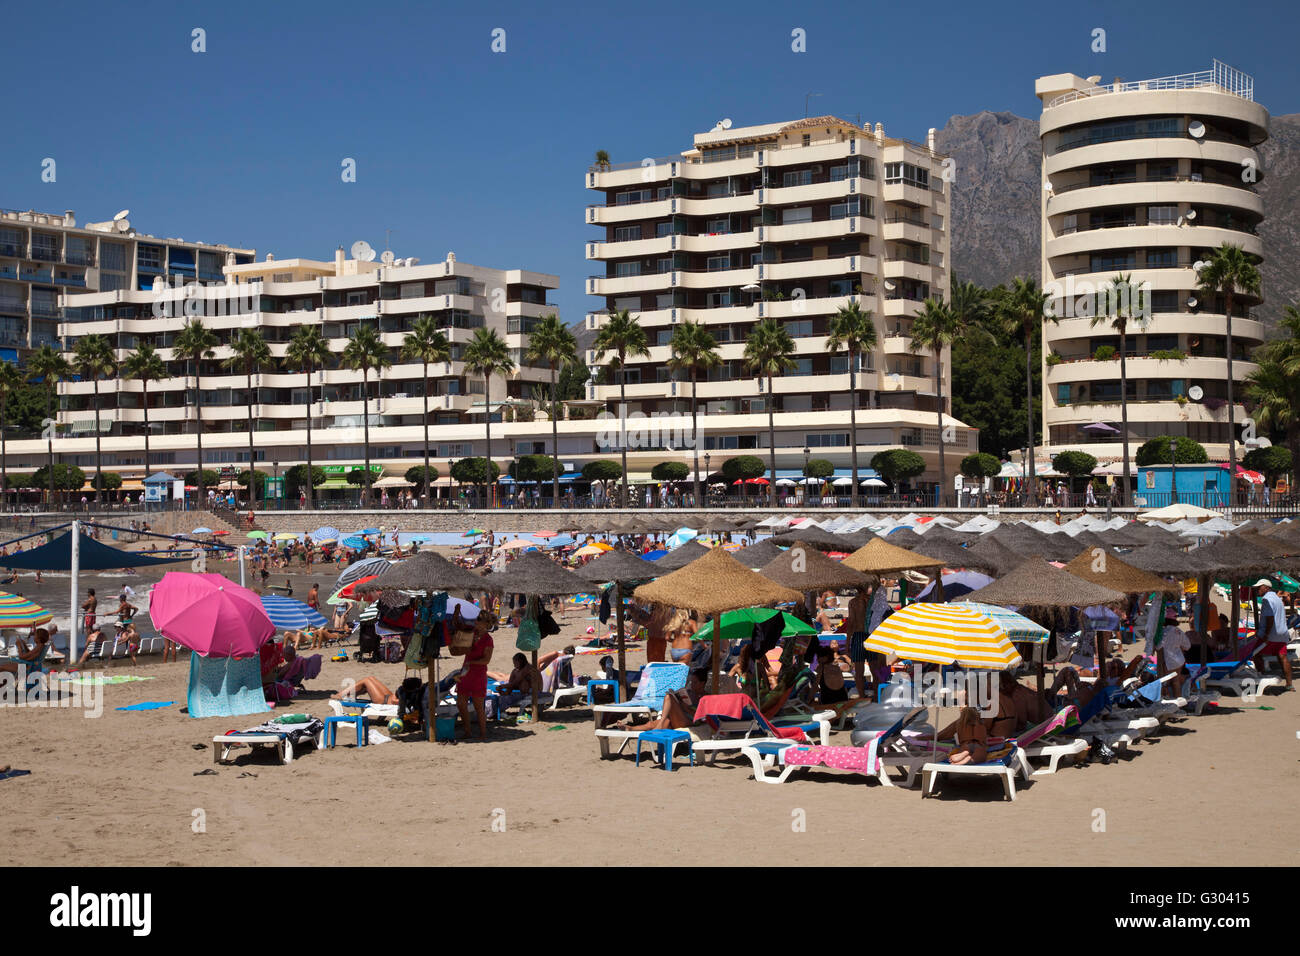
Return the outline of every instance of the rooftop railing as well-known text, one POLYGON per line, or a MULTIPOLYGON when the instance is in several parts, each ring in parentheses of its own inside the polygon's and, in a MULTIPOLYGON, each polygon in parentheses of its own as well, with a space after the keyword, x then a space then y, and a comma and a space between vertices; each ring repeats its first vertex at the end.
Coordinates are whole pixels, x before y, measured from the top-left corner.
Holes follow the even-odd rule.
POLYGON ((1113 93, 1144 91, 1207 89, 1212 92, 1220 92, 1253 102, 1254 78, 1215 59, 1210 70, 1137 81, 1115 83, 1067 92, 1051 100, 1045 108, 1049 109, 1082 98, 1113 93))

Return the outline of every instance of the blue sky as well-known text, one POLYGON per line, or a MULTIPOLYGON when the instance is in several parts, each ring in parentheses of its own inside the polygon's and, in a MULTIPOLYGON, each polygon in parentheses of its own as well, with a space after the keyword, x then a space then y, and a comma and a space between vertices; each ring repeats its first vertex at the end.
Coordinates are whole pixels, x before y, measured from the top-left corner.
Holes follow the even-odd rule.
POLYGON ((452 250, 462 262, 556 273, 563 283, 556 299, 565 320, 576 320, 595 303, 583 294, 585 238, 583 175, 596 149, 607 149, 615 163, 678 152, 724 116, 744 125, 801 117, 809 91, 812 111, 882 122, 890 134, 918 140, 952 116, 985 109, 1037 116, 1033 79, 1054 71, 1137 79, 1207 69, 1215 56, 1256 76, 1256 96, 1273 114, 1300 112, 1300 60, 1293 53, 1299 14, 1278 4, 1057 4, 773 3, 483 5, 464 15, 430 3, 236 2, 216 4, 84 3, 10 5, 6 12, 6 142, 0 150, 0 206, 56 212, 74 209, 80 222, 105 219, 125 207, 142 233, 255 247, 260 255, 325 257, 361 238, 382 251, 389 229, 394 253, 435 262, 452 250), (357 182, 340 181, 344 157, 357 160, 357 182), (191 29, 205 29, 207 52, 191 52, 191 29), (57 182, 40 181, 43 158, 57 161, 57 182), (1106 29, 1106 53, 1092 53, 1092 30, 1106 29), (807 53, 790 50, 795 28, 806 30, 807 53), (505 29, 505 53, 490 50, 495 28, 505 29))

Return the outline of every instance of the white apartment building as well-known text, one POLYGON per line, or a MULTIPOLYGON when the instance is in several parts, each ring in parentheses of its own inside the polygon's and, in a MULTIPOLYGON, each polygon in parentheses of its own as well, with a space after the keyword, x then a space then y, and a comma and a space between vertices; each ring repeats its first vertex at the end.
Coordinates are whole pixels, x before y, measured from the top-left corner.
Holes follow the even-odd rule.
POLYGON ((16 361, 22 353, 45 344, 60 345, 58 326, 63 317, 59 301, 66 292, 149 289, 157 278, 181 281, 220 281, 225 265, 253 262, 255 250, 140 234, 131 226, 126 209, 110 220, 78 226, 73 210, 60 214, 0 209, 0 360, 16 361))
MULTIPOLYGON (((587 315, 587 328, 598 331, 612 310, 627 310, 637 317, 649 339, 649 357, 628 362, 627 396, 630 408, 645 414, 690 411, 690 380, 669 370, 669 342, 676 324, 689 320, 703 323, 719 343, 723 364, 699 384, 703 447, 718 461, 742 452, 767 457, 768 403, 775 405, 778 472, 801 469, 808 452, 847 468, 850 454, 848 357, 827 354, 827 322, 838 309, 855 300, 873 314, 880 341, 862 363, 857 416, 860 468, 879 450, 902 446, 922 453, 931 468, 923 480, 937 479, 938 430, 933 357, 909 350, 911 319, 927 297, 949 297, 951 187, 942 156, 934 150, 932 129, 926 145, 885 136, 881 124, 860 126, 829 115, 794 121, 732 128, 729 120, 695 137, 690 149, 665 158, 590 167, 584 183, 598 198, 586 209, 586 220, 599 234, 586 244, 586 256, 599 270, 587 280, 586 291, 600 300, 600 309, 587 315), (796 343, 796 368, 774 380, 772 391, 745 370, 742 357, 749 330, 767 316, 782 321, 796 343)), ((954 420, 956 443, 945 447, 950 477, 961 457, 978 449, 978 432, 954 420)), ((620 398, 617 377, 598 385, 593 373, 588 398, 613 408, 620 398)), ((671 457, 656 449, 632 452, 640 468, 671 457)), ((941 355, 945 405, 950 408, 950 355, 941 355)), ((689 451, 675 457, 690 464, 689 451)))
MULTIPOLYGON (((1122 457, 1118 336, 1108 324, 1093 325, 1074 300, 1082 293, 1105 286, 1121 272, 1149 289, 1150 321, 1130 322, 1127 337, 1129 444, 1133 451, 1149 438, 1165 434, 1187 436, 1205 445, 1212 459, 1226 460, 1228 447, 1225 301, 1198 292, 1197 265, 1225 241, 1262 260, 1264 249, 1257 230, 1265 214, 1256 183, 1264 174, 1257 149, 1268 137, 1268 112, 1254 100, 1253 79, 1215 60, 1212 70, 1164 78, 1103 84, 1099 78, 1062 74, 1038 78, 1035 90, 1042 102, 1041 282, 1045 290, 1054 290, 1058 324, 1044 323, 1043 456, 1065 449, 1083 449, 1108 462, 1122 457), (1096 361, 1097 349, 1112 345, 1115 359, 1096 361), (1084 427, 1098 422, 1116 431, 1084 427)), ((1254 367, 1248 357, 1264 337, 1263 325, 1252 316, 1262 299, 1237 296, 1233 319, 1235 421, 1244 420, 1243 381, 1254 367)))
MULTIPOLYGON (((273 477, 306 458, 306 421, 312 415, 313 461, 337 474, 324 490, 351 488, 343 477, 344 467, 363 462, 363 415, 369 415, 372 460, 394 478, 423 460, 424 393, 429 390, 432 459, 446 476, 450 461, 484 453, 484 381, 466 374, 460 354, 478 327, 493 328, 505 340, 518 367, 504 390, 500 377, 493 380, 491 411, 495 420, 534 406, 538 389, 549 387, 550 371, 526 363, 527 333, 539 317, 556 311, 545 296, 559 285, 557 277, 520 270, 498 270, 458 262, 451 252, 443 262, 424 265, 413 259, 378 262, 346 258, 341 248, 333 261, 274 259, 225 266, 223 284, 163 283, 150 291, 130 289, 66 296, 60 333, 70 350, 82 335, 108 336, 120 360, 145 341, 159 349, 172 377, 149 385, 150 468, 183 472, 196 466, 197 405, 201 400, 205 467, 248 467, 248 427, 254 426, 256 467, 273 477), (331 365, 312 374, 310 396, 306 374, 283 366, 254 374, 252 420, 248 411, 248 378, 243 369, 227 369, 231 340, 244 327, 256 327, 281 361, 294 330, 305 323, 318 325, 336 358, 360 324, 373 325, 390 348, 391 368, 370 375, 369 401, 362 397, 362 373, 331 365), (421 364, 401 358, 400 350, 413 322, 422 315, 434 315, 451 340, 452 361, 431 367, 427 381, 421 364), (189 361, 172 354, 174 338, 196 312, 220 340, 212 359, 202 362, 201 396, 189 361)), ((143 477, 144 389, 139 381, 117 378, 99 381, 99 415, 104 466, 131 479, 143 477)), ((60 385, 62 435, 54 443, 61 460, 93 471, 95 410, 93 382, 70 381, 60 385)), ((502 465, 518 454, 550 452, 549 425, 530 412, 513 433, 494 430, 494 459, 502 465)), ((40 467, 45 461, 44 441, 9 441, 10 468, 40 467)))

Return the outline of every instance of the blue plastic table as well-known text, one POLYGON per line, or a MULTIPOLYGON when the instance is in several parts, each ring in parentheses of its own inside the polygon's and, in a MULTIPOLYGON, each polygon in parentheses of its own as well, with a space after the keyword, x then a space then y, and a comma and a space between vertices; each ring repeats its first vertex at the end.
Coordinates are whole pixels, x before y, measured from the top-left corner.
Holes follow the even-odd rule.
POLYGON ((676 743, 685 743, 692 767, 694 765, 692 741, 689 733, 682 730, 661 729, 644 731, 637 736, 636 764, 638 767, 641 754, 641 747, 643 743, 650 743, 657 746, 663 769, 669 771, 673 770, 673 759, 676 743))

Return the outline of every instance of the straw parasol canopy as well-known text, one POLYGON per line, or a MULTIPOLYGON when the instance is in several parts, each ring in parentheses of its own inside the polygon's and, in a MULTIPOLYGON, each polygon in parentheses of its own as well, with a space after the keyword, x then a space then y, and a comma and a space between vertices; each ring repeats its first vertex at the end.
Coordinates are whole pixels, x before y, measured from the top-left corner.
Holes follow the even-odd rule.
POLYGON ((1185 579, 1195 577, 1212 569, 1194 554, 1165 544, 1149 544, 1124 556, 1127 563, 1133 567, 1158 575, 1179 577, 1185 579))
POLYGON ((784 532, 774 537, 779 544, 789 546, 799 541, 825 552, 850 552, 866 544, 873 536, 868 533, 857 532, 838 534, 816 527, 811 526, 804 529, 784 532))
POLYGON ((589 582, 573 572, 561 567, 541 552, 531 552, 523 555, 508 565, 505 571, 489 576, 496 589, 508 593, 542 596, 569 595, 584 593, 590 588, 589 582))
POLYGON ((880 538, 874 538, 844 559, 843 564, 866 574, 880 575, 900 572, 906 570, 931 569, 940 569, 945 562, 938 559, 897 547, 880 538))
POLYGON ((1274 558, 1287 558, 1297 554, 1297 548, 1287 538, 1279 536, 1265 536, 1252 532, 1237 532, 1232 536, 1271 554, 1274 558))
POLYGON ((431 551, 422 551, 395 564, 367 583, 368 589, 420 591, 496 591, 501 590, 489 579, 462 568, 431 551))
POLYGON ((654 566, 656 575, 663 575, 678 570, 688 564, 708 554, 713 550, 695 540, 692 540, 671 551, 656 561, 650 563, 654 566))
POLYGON ((1117 557, 1103 552, 1094 554, 1093 548, 1081 552, 1072 560, 1066 564, 1064 570, 1083 579, 1128 595, 1158 593, 1176 595, 1181 591, 1179 586, 1129 564, 1117 557))
POLYGON ((992 539, 1010 551, 1020 556, 1032 554, 1041 554, 1052 560, 1068 560, 1078 551, 1071 538, 1063 535, 1049 535, 1035 529, 1024 523, 1005 524, 988 534, 992 539))
POLYGON ((799 592, 778 584, 746 567, 723 549, 706 549, 707 553, 691 564, 636 588, 634 597, 637 601, 655 603, 695 611, 702 617, 742 608, 803 601, 799 592))
POLYGON ((1083 579, 1064 570, 1056 568, 1034 555, 991 584, 960 597, 956 600, 1019 607, 1064 608, 1120 604, 1127 599, 1123 593, 1083 579))
POLYGON ((628 582, 650 580, 662 573, 655 562, 649 562, 630 552, 622 550, 612 550, 602 554, 583 566, 574 570, 575 574, 590 583, 597 584, 609 582, 628 582))
POLYGON ((986 570, 995 575, 1002 575, 1008 573, 1023 561, 1023 555, 1014 552, 993 538, 986 535, 968 548, 968 556, 967 567, 986 570))
POLYGON ((1240 536, 1229 536, 1217 540, 1209 545, 1195 549, 1190 553, 1204 563, 1208 571, 1238 576, 1243 575, 1264 574, 1273 570, 1278 561, 1273 555, 1247 540, 1243 540, 1240 536))
POLYGON ((733 557, 739 561, 746 567, 753 569, 762 568, 785 552, 782 547, 772 538, 768 538, 756 544, 739 550, 733 553, 733 557))
POLYGON ((778 584, 805 592, 826 589, 867 588, 874 584, 876 579, 829 557, 813 547, 797 541, 789 550, 762 567, 759 573, 778 584))
POLYGON ((983 565, 978 557, 972 558, 971 550, 951 541, 944 539, 929 540, 928 532, 922 546, 921 550, 925 555, 942 561, 945 567, 956 569, 962 568, 983 569, 983 565))

